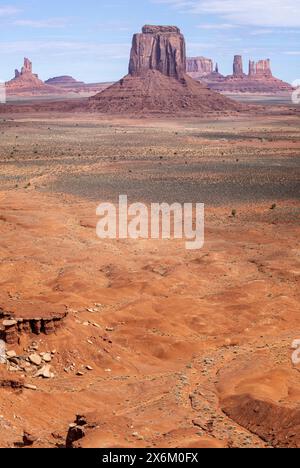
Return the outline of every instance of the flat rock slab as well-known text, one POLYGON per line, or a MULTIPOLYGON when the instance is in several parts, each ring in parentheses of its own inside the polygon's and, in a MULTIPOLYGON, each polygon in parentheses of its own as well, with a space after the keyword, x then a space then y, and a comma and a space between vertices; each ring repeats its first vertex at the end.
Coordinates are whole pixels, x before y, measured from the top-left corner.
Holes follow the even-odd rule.
POLYGON ((0 318, 2 314, 4 321, 2 325, 6 327, 13 326, 20 322, 30 320, 35 320, 37 321, 42 320, 47 321, 63 319, 67 314, 65 306, 54 304, 50 304, 40 301, 20 301, 6 300, 0 298, 0 318))

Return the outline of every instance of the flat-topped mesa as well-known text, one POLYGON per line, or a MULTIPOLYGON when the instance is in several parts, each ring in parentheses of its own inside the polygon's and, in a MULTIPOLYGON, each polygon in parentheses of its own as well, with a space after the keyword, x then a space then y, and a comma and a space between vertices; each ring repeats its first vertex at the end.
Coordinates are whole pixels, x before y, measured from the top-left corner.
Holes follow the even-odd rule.
POLYGON ((156 70, 166 76, 180 80, 186 72, 186 49, 184 36, 181 34, 180 29, 175 26, 153 26, 147 25, 142 28, 142 33, 134 34, 133 39, 129 65, 129 74, 132 76, 142 76, 150 70, 156 70))
POLYGON ((212 59, 200 56, 201 57, 193 57, 187 58, 186 63, 187 61, 187 66, 186 70, 189 75, 196 78, 200 78, 207 75, 211 74, 214 70, 213 61, 212 59))
POLYGON ((243 66, 243 59, 241 55, 237 55, 234 57, 233 70, 233 75, 237 77, 242 76, 244 75, 243 66))
POLYGON ((78 83, 83 84, 83 82, 78 81, 74 78, 72 76, 64 75, 65 76, 61 76, 50 78, 44 82, 46 83, 44 84, 52 84, 56 85, 59 84, 63 85, 72 84, 76 84, 78 83))

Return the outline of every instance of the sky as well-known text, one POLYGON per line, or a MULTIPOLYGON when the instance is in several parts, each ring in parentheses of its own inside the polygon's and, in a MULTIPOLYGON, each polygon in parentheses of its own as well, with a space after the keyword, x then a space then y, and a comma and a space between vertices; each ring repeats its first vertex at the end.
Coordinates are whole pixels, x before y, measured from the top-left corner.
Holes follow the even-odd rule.
POLYGON ((188 55, 209 57, 219 64, 220 73, 232 74, 233 55, 241 53, 244 57, 245 70, 247 70, 249 59, 256 60, 270 58, 274 75, 289 82, 300 79, 300 0, 101 0, 52 0, 48 2, 37 0, 0 0, 0 81, 7 81, 13 77, 15 68, 21 68, 24 56, 29 57, 33 61, 34 71, 44 80, 54 76, 71 75, 77 79, 92 83, 117 80, 127 73, 132 34, 139 32, 144 24, 178 25, 186 37, 188 55))

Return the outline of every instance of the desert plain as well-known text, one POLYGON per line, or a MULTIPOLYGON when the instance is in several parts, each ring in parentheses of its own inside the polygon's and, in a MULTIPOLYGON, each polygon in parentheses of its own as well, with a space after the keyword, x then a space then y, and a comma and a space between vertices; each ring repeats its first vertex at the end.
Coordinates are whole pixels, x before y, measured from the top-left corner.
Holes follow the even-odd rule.
POLYGON ((6 345, 11 357, 8 364, 0 366, 0 446, 64 447, 68 444, 77 447, 210 447, 215 448, 300 447, 300 366, 293 362, 293 342, 300 339, 300 225, 300 143, 299 108, 279 105, 246 113, 185 118, 158 116, 128 118, 84 112, 37 112, 27 107, 0 109, 0 275, 1 311, 13 303, 44 304, 45 310, 60 306, 68 312, 63 324, 53 335, 21 333, 18 343, 6 345), (127 194, 131 202, 205 202, 205 245, 200 251, 187 251, 180 240, 100 240, 96 235, 96 208, 100 202, 117 201, 119 194, 127 194), (40 356, 51 366, 50 376, 39 376, 32 354, 40 356), (77 416, 77 433, 66 438, 77 416))

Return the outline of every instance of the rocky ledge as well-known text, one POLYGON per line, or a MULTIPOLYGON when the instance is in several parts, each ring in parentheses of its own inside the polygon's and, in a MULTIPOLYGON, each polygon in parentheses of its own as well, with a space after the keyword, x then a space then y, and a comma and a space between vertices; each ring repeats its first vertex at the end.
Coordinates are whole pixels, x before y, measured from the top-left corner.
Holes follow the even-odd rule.
POLYGON ((14 303, 4 306, 0 306, 0 338, 4 340, 7 344, 18 344, 21 334, 33 334, 38 335, 42 334, 49 335, 55 333, 57 329, 62 325, 63 321, 67 314, 67 312, 64 307, 55 305, 49 305, 44 303, 32 302, 23 303, 25 302, 11 301, 14 303))

